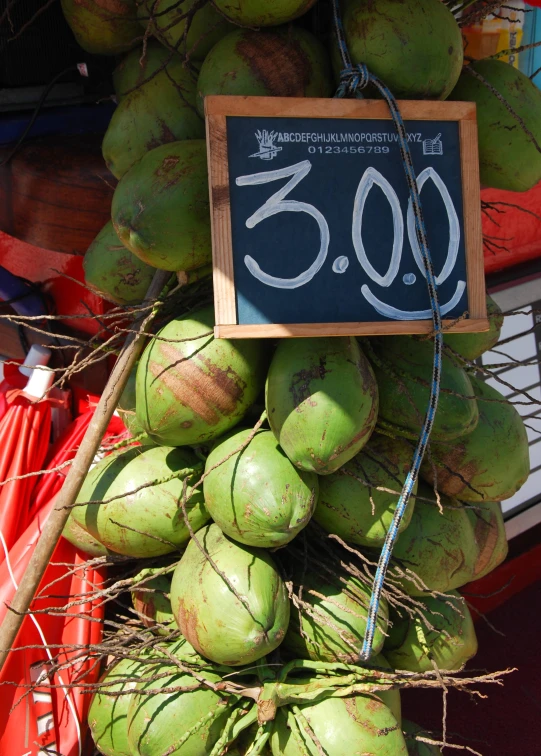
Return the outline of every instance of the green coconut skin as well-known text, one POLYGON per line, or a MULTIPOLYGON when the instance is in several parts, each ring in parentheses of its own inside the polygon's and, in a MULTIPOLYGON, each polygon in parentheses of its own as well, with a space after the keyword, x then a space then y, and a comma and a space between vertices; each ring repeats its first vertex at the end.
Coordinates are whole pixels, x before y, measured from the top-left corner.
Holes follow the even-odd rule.
POLYGON ((62 536, 74 546, 90 556, 95 557, 105 556, 111 554, 111 551, 108 549, 78 524, 71 513, 62 532, 62 536))
POLYGON ((198 97, 197 106, 200 113, 204 113, 204 97, 208 95, 268 96, 285 97, 330 97, 333 87, 327 51, 315 36, 303 29, 291 26, 285 29, 259 32, 241 29, 230 33, 214 46, 202 65, 197 84, 198 97))
POLYGON ((343 23, 346 40, 353 64, 365 63, 370 71, 382 80, 396 97, 408 99, 445 99, 451 92, 459 77, 463 62, 463 44, 460 29, 452 14, 440 0, 345 0, 343 14, 343 23))
MULTIPOLYGON (((426 485, 420 485, 412 518, 407 528, 399 535, 393 550, 393 557, 400 562, 402 568, 412 570, 426 587, 428 591, 446 592, 457 588, 472 580, 479 552, 472 525, 465 509, 457 501, 441 495, 442 513, 435 501, 425 501, 424 498, 434 499, 434 492, 426 485)), ((421 596, 427 593, 418 582, 402 577, 403 588, 412 596, 421 596)))
MULTIPOLYGON (((94 743, 99 751, 106 756, 132 756, 132 752, 128 743, 127 732, 127 714, 132 695, 110 696, 96 692, 92 698, 88 715, 88 722, 94 743)), ((103 690, 107 692, 128 691, 133 690, 137 685, 139 679, 145 672, 145 662, 128 659, 122 659, 105 672, 100 679, 100 683, 107 683, 103 690), (132 678, 129 682, 120 682, 127 679, 132 678)))
POLYGON ((269 369, 266 387, 266 406, 269 424, 284 452, 297 468, 325 475, 331 474, 357 454, 366 443, 374 428, 378 413, 378 391, 372 368, 354 339, 349 337, 324 338, 284 339, 279 343, 269 369))
MULTIPOLYGON (((139 558, 157 556, 173 552, 188 541, 190 536, 179 502, 183 495, 184 476, 143 488, 135 493, 130 493, 144 484, 170 477, 176 472, 194 467, 199 461, 191 450, 165 447, 133 447, 121 453, 105 457, 88 473, 77 499, 78 503, 96 501, 101 503, 75 506, 71 512, 74 520, 107 548, 124 555, 139 558), (106 503, 100 501, 118 497, 106 503)), ((202 492, 196 489, 187 504, 188 519, 195 532, 210 519, 204 505, 202 492)))
POLYGON ((162 65, 171 60, 177 60, 174 54, 156 41, 151 39, 147 43, 145 51, 141 45, 126 54, 114 69, 112 76, 115 95, 118 102, 133 89, 140 86, 158 70, 162 65))
MULTIPOLYGON (((541 181, 541 156, 532 140, 524 131, 519 122, 491 90, 473 75, 465 71, 461 76, 449 99, 475 102, 477 106, 480 181, 484 186, 513 191, 526 191, 541 181)), ((533 136, 539 146, 541 142, 541 92, 527 76, 509 64, 498 60, 485 59, 471 64, 472 70, 478 74, 502 96, 533 136)))
POLYGON ((417 739, 418 736, 431 738, 431 733, 429 733, 423 728, 408 720, 402 719, 402 728, 408 751, 408 756, 441 756, 442 752, 438 746, 433 744, 427 743, 417 739))
POLYGON ((99 55, 118 55, 132 48, 141 36, 141 31, 137 21, 135 0, 61 0, 62 10, 67 21, 78 43, 86 52, 99 55))
POLYGON ((278 445, 272 431, 259 431, 241 453, 234 454, 235 450, 244 445, 252 433, 250 429, 235 433, 214 448, 206 462, 207 477, 204 482, 204 493, 206 506, 212 518, 226 535, 246 545, 267 548, 282 546, 291 541, 308 523, 313 513, 318 495, 318 479, 316 474, 297 470, 292 464, 278 445), (212 468, 228 457, 227 461, 216 468, 212 468))
MULTIPOLYGON (((434 356, 432 342, 401 336, 389 336, 369 340, 375 356, 373 366, 378 385, 380 402, 378 422, 383 428, 396 434, 417 440, 429 402, 434 356)), ((430 438, 435 441, 449 441, 472 432, 476 427, 479 417, 479 411, 470 379, 464 370, 444 354, 442 361, 439 402, 430 438)))
MULTIPOLYGON (((189 674, 174 674, 156 681, 141 683, 136 687, 147 694, 132 695, 128 711, 128 742, 131 748, 130 756, 153 756, 166 753, 170 756, 208 756, 221 734, 226 721, 238 699, 218 693, 205 686, 189 691, 160 693, 160 688, 169 687, 194 686, 194 677, 189 674), (202 721, 206 720, 199 729, 187 736, 188 731, 202 721), (148 690, 157 691, 149 696, 148 690)), ((205 670, 204 677, 212 683, 221 683, 221 678, 218 674, 205 670)), ((153 667, 154 674, 159 674, 171 669, 171 665, 162 667, 153 667)))
MULTIPOLYGON (((196 82, 194 74, 184 66, 181 57, 165 52, 167 57, 160 62, 163 53, 153 51, 145 68, 149 73, 140 81, 146 81, 132 91, 127 88, 113 114, 102 143, 102 154, 109 169, 118 180, 125 175, 132 166, 150 151, 164 144, 184 140, 199 140, 204 138, 204 123, 195 108, 196 92, 196 82), (150 75, 167 61, 165 67, 156 74, 150 75)), ((133 61, 124 74, 117 74, 115 84, 120 88, 132 82, 136 75, 133 61)))
POLYGON ((168 0, 142 0, 138 6, 138 15, 142 27, 146 29, 149 23, 154 36, 165 43, 166 47, 175 49, 183 56, 189 56, 189 60, 202 61, 214 45, 233 28, 231 24, 216 9, 210 2, 203 5, 190 18, 188 31, 185 35, 188 14, 198 0, 184 0, 175 5, 168 0))
POLYGON ((223 15, 235 24, 241 26, 253 27, 276 26, 298 18, 309 10, 317 0, 273 0, 271 4, 266 0, 215 0, 214 5, 223 15))
MULTIPOLYGON (((398 499, 397 495, 376 489, 381 488, 400 492, 410 468, 413 455, 412 445, 402 438, 393 438, 374 432, 366 445, 356 456, 333 474, 320 477, 318 502, 313 519, 329 533, 334 534, 349 542, 371 547, 380 547, 383 543, 392 520, 398 499)), ((399 534, 407 527, 412 517, 417 487, 416 482, 399 527, 399 534)))
MULTIPOLYGON (((302 608, 302 619, 299 621, 299 610, 293 608, 289 627, 283 645, 295 658, 310 659, 315 661, 357 663, 365 632, 371 589, 352 576, 348 580, 346 585, 329 584, 313 575, 305 575, 302 579, 303 590, 302 599, 310 608, 302 608)), ((383 599, 381 603, 372 648, 373 654, 378 654, 383 647, 388 621, 388 603, 383 599)))
MULTIPOLYGON (((343 698, 327 698, 317 703, 299 706, 300 711, 315 735, 326 756, 351 756, 355 754, 370 756, 407 756, 406 745, 399 725, 390 710, 376 696, 357 696, 343 698)), ((272 756, 320 756, 321 752, 314 741, 309 735, 289 707, 278 710, 273 733, 271 737, 272 756)))
POLYGON ((444 334, 444 344, 451 348, 455 352, 466 360, 473 361, 477 359, 483 354, 493 348, 499 340, 504 318, 502 311, 495 301, 488 294, 486 298, 487 314, 489 322, 489 330, 485 332, 475 333, 450 333, 444 334))
POLYGON ((100 296, 110 302, 121 305, 134 305, 142 302, 154 275, 155 269, 138 258, 121 243, 110 220, 99 233, 88 249, 83 260, 83 266, 86 285, 100 296))
POLYGON ((165 144, 147 153, 121 180, 117 186, 112 200, 112 219, 115 230, 123 245, 141 260, 159 269, 173 271, 190 271, 211 262, 211 241, 206 148, 204 140, 191 140, 165 144))
POLYGON ((153 630, 157 635, 167 636, 177 628, 171 606, 170 596, 172 574, 155 574, 162 571, 158 568, 146 568, 140 571, 135 578, 135 586, 131 593, 133 607, 141 619, 144 626, 153 630))
POLYGON ((217 438, 237 424, 255 400, 263 386, 266 358, 261 340, 233 340, 215 339, 213 335, 214 319, 212 307, 206 307, 185 317, 175 319, 158 332, 158 338, 150 342, 140 359, 136 382, 136 406, 137 418, 150 437, 157 443, 175 446, 199 444, 217 438), (159 339, 186 340, 175 343, 159 339))
MULTIPOLYGON (((448 444, 431 444, 431 456, 437 472, 437 487, 440 492, 464 501, 475 502, 504 500, 514 495, 526 481, 530 472, 530 459, 527 433, 522 418, 512 404, 495 389, 483 381, 471 375, 471 381, 479 409, 479 422, 473 432, 448 444)), ((421 469, 421 475, 429 484, 434 482, 435 468, 425 459, 421 469)))
POLYGON ((239 544, 225 536, 216 525, 212 524, 199 531, 196 538, 217 566, 244 599, 249 609, 234 595, 229 586, 216 571, 194 542, 190 542, 174 573, 171 589, 171 603, 177 623, 183 635, 201 655, 215 662, 232 666, 238 666, 254 662, 277 648, 284 638, 289 621, 290 605, 286 588, 273 561, 266 551, 239 544))
POLYGON ((472 579, 477 580, 488 574, 504 561, 508 553, 508 544, 502 510, 500 502, 484 502, 472 508, 465 508, 473 528, 475 537, 478 547, 478 555, 472 579))
POLYGON ((396 669, 417 672, 433 671, 433 661, 440 670, 457 671, 477 653, 477 641, 473 621, 465 601, 456 591, 451 591, 443 598, 426 597, 421 602, 423 606, 420 610, 433 629, 429 629, 420 617, 412 618, 406 615, 396 621, 396 625, 385 646, 385 655, 390 664, 396 669), (402 641, 394 647, 398 636, 402 641))
POLYGON ((151 439, 146 435, 142 426, 137 419, 136 414, 136 378, 137 366, 132 369, 118 403, 116 411, 124 424, 133 437, 139 436, 139 443, 143 446, 154 445, 151 439))

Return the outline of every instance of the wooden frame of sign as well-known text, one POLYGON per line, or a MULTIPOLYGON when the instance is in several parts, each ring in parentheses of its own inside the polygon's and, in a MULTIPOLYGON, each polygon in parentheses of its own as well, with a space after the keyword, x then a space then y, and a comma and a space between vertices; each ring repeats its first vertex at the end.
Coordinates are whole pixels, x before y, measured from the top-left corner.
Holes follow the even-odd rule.
MULTIPOLYGON (((269 97, 207 96, 205 106, 211 213, 215 318, 215 337, 220 338, 240 338, 410 334, 432 333, 432 320, 391 320, 367 322, 268 323, 238 324, 234 270, 228 153, 227 117, 263 117, 326 119, 391 120, 387 105, 383 101, 350 99, 280 98, 269 97)), ((398 101, 403 121, 458 121, 463 205, 463 225, 466 260, 467 296, 467 316, 444 321, 444 328, 452 332, 479 332, 488 330, 483 259, 476 111, 475 104, 466 102, 398 101)))

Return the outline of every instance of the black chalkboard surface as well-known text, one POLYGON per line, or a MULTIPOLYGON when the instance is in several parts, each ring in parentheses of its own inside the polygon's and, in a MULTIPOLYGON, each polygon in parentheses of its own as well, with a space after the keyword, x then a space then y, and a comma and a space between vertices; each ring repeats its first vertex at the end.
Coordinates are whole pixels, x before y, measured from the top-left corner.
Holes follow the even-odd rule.
MULTIPOLYGON (((213 229, 217 334, 230 336, 310 335, 328 333, 410 333, 430 330, 432 317, 422 262, 415 235, 413 215, 395 128, 381 101, 280 100, 288 108, 282 111, 276 98, 211 97, 206 102, 213 229), (301 112, 292 113, 293 102, 302 104, 301 112)), ((475 125, 473 105, 462 103, 406 103, 401 103, 421 196, 426 227, 436 274, 442 314, 460 330, 485 330, 484 295, 482 281, 479 184, 475 185, 476 154, 472 155, 472 140, 464 138, 464 123, 475 125)))

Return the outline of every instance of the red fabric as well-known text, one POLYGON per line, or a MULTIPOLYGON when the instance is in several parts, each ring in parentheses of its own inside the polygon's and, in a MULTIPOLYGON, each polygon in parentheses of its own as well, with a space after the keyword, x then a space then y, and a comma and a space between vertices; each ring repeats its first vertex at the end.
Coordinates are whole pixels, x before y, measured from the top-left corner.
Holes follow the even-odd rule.
MULTIPOLYGON (((88 734, 87 717, 90 696, 84 694, 84 688, 71 689, 63 687, 84 677, 85 684, 95 681, 99 673, 97 666, 85 660, 73 646, 83 647, 101 642, 104 606, 101 601, 87 602, 67 609, 68 617, 51 613, 51 607, 65 607, 67 596, 83 596, 101 585, 106 578, 103 570, 81 569, 88 557, 61 537, 31 607, 34 612, 46 608, 47 612, 26 617, 6 663, 0 673, 0 756, 38 756, 45 746, 54 749, 64 756, 82 756, 84 744, 88 734), (62 663, 70 658, 73 665, 54 676, 52 683, 58 687, 51 688, 46 679, 28 695, 28 687, 36 678, 36 673, 47 672, 48 649, 53 657, 59 651, 62 663)), ((15 590, 23 575, 65 476, 67 469, 41 476, 35 487, 32 508, 32 519, 0 565, 0 623, 4 617, 15 590)), ((49 465, 49 470, 74 456, 92 417, 91 410, 73 422, 54 448, 49 465)), ((125 430, 119 418, 112 418, 106 436, 115 436, 125 430)), ((0 538, 0 556, 4 557, 7 551, 0 538)))
POLYGON ((484 208, 482 220, 483 234, 485 238, 484 255, 485 273, 492 273, 531 260, 541 257, 541 183, 526 192, 513 192, 490 189, 486 189, 481 192, 481 197, 484 203, 488 203, 492 206, 484 208))
MULTIPOLYGON (((11 394, 17 393, 0 422, 0 482, 43 469, 49 444, 51 425, 51 410, 48 401, 33 402, 29 400, 19 391, 6 393, 9 403, 11 394)), ((8 550, 13 546, 29 522, 32 493, 37 481, 36 476, 12 481, 0 487, 0 529, 8 550)))

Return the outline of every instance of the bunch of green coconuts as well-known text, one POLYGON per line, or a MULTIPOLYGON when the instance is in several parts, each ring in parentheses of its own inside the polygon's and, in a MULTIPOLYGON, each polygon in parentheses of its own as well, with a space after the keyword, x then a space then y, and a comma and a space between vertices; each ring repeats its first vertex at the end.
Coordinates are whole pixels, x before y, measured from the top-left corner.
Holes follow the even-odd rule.
MULTIPOLYGON (((119 411, 140 444, 102 459, 89 473, 64 534, 89 554, 117 554, 137 560, 165 560, 161 568, 144 567, 136 579, 132 606, 149 633, 157 635, 164 648, 112 663, 103 674, 104 691, 94 695, 88 721, 98 750, 109 756, 203 756, 223 754, 347 755, 352 754, 439 754, 439 748, 416 738, 417 727, 401 719, 399 694, 384 675, 459 669, 477 650, 473 619, 457 588, 494 570, 508 552, 499 501, 514 495, 530 473, 526 431, 516 409, 476 374, 474 361, 497 343, 503 318, 495 303, 488 299, 489 332, 445 336, 441 397, 427 460, 403 520, 394 554, 395 584, 415 605, 415 611, 383 598, 370 663, 358 662, 372 586, 353 570, 330 569, 324 553, 313 555, 328 535, 368 559, 377 558, 408 471, 426 406, 432 367, 432 343, 411 337, 291 339, 280 341, 214 339, 213 307, 203 306, 172 320, 150 339, 123 395, 119 411), (371 692, 359 686, 359 678, 379 682, 371 692)), ((62 0, 63 11, 80 45, 92 53, 122 56, 113 74, 117 106, 103 141, 103 157, 117 181, 110 221, 90 246, 84 262, 87 285, 120 306, 140 304, 156 268, 202 278, 211 270, 211 238, 203 101, 210 94, 332 98, 339 78, 340 60, 334 35, 315 36, 311 18, 329 6, 315 0, 62 0)), ((477 103, 481 182, 487 186, 524 192, 541 179, 541 94, 530 80, 507 63, 490 59, 464 64, 462 35, 456 19, 441 0, 342 0, 341 11, 351 61, 364 63, 401 99, 465 100, 477 103)))

